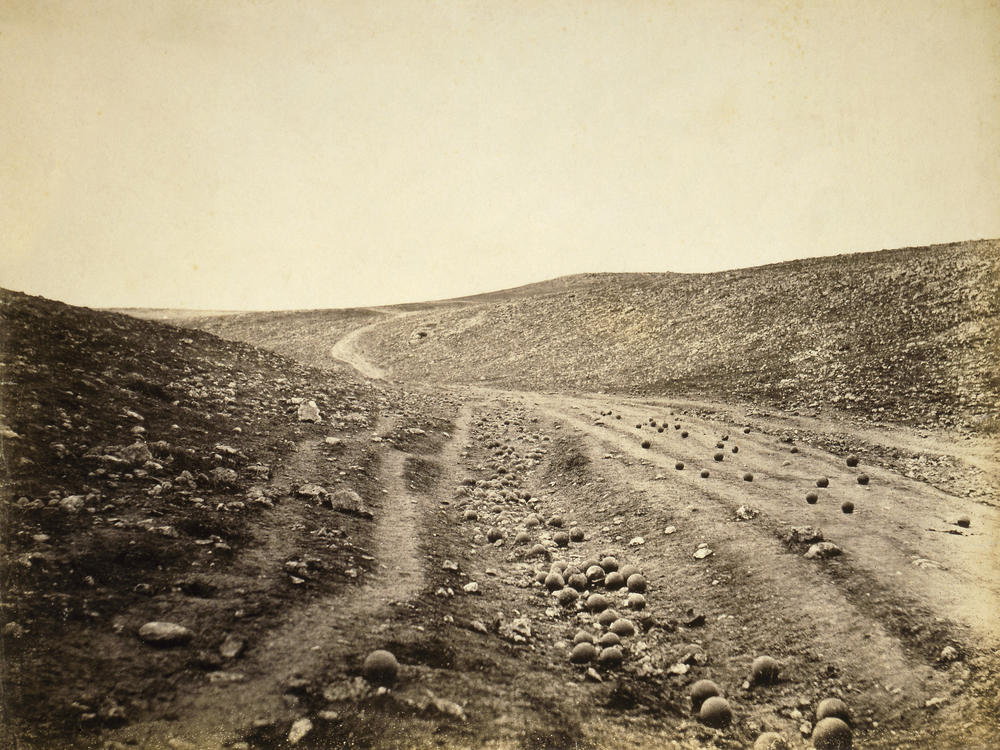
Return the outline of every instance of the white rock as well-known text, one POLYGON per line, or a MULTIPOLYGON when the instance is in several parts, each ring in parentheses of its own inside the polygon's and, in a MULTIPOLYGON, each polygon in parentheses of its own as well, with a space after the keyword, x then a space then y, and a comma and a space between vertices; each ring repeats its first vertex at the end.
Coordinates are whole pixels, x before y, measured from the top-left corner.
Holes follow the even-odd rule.
POLYGON ((294 745, 301 741, 313 728, 312 722, 308 718, 304 717, 297 720, 292 724, 288 737, 288 743, 294 745))
POLYGON ((297 415, 298 421, 303 422, 310 422, 317 423, 322 421, 319 409, 315 401, 309 401, 298 404, 297 415))

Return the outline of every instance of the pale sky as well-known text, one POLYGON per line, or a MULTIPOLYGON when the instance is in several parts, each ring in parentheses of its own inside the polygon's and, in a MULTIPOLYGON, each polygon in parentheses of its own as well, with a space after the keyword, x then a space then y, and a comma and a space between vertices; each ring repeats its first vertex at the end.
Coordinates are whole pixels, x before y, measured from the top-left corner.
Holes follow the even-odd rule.
POLYGON ((0 286, 85 305, 265 309, 371 305, 463 295, 584 271, 710 271, 810 256, 1000 236, 1000 3, 954 0, 692 1, 572 1, 259 0, 74 2, 0 1, 0 286))

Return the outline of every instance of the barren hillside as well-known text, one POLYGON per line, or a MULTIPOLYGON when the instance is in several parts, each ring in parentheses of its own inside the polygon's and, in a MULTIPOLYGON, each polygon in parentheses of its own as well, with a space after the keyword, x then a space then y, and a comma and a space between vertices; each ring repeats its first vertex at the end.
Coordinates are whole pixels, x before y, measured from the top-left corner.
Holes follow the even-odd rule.
POLYGON ((985 241, 806 260, 711 274, 618 274, 582 277, 587 283, 561 291, 486 300, 384 321, 361 339, 378 364, 400 379, 433 382, 471 383, 538 390, 555 389, 710 398, 806 410, 829 407, 877 420, 995 429, 1000 407, 1000 241, 985 241))
POLYGON ((191 320, 230 337, 0 291, 2 369, 0 538, 1 747, 199 750, 510 748, 532 750, 831 748, 966 750, 997 747, 1000 623, 1000 486, 994 442, 948 424, 986 426, 995 413, 996 242, 809 261, 713 275, 588 275, 462 300, 366 310, 242 314, 191 320), (894 420, 933 424, 934 430, 882 423, 894 420))

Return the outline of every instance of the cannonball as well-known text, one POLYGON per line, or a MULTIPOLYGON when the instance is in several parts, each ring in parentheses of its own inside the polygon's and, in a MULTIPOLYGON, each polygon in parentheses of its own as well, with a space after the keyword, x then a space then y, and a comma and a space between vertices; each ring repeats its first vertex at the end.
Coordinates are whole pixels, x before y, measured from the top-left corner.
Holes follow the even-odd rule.
POLYGON ((621 641, 620 636, 613 632, 608 631, 603 634, 598 641, 598 645, 603 648, 619 645, 621 641))
POLYGON ((750 434, 751 430, 751 428, 749 427, 745 427, 743 431, 745 435, 746 434, 750 434))
POLYGON ((816 480, 816 486, 820 488, 824 488, 828 487, 829 483, 829 478, 823 477, 816 480))
POLYGON ((535 544, 528 550, 527 555, 530 557, 542 557, 547 558, 550 554, 547 548, 543 545, 539 544, 535 544))
POLYGON ((625 618, 621 618, 614 621, 609 627, 609 631, 621 637, 629 637, 635 635, 635 627, 631 620, 625 618))
POLYGON ((721 452, 716 452, 713 457, 716 462, 722 462, 724 459, 724 454, 721 452))
POLYGON ((776 660, 765 654, 754 659, 751 668, 751 682, 755 684, 771 684, 777 681, 780 670, 780 666, 776 660))
POLYGON ((622 664, 624 657, 622 650, 619 646, 615 645, 602 649, 598 656, 597 661, 598 665, 607 668, 616 668, 622 664))
POLYGON ((791 750, 791 746, 783 736, 774 732, 765 732, 758 737, 753 746, 753 750, 791 750))
POLYGON ((640 569, 635 565, 631 564, 627 564, 620 567, 618 571, 626 581, 632 575, 640 572, 640 569))
POLYGON ((573 640, 574 644, 585 643, 589 643, 593 644, 595 641, 594 636, 590 633, 584 630, 579 630, 575 635, 573 640))
POLYGON ((524 524, 526 528, 534 528, 540 526, 540 521, 536 515, 530 515, 525 519, 524 524))
POLYGON ((465 511, 463 515, 464 520, 471 521, 478 520, 478 514, 475 510, 470 508, 465 511))
POLYGON ((614 571, 605 575, 604 584, 610 590, 617 590, 625 586, 625 580, 619 572, 614 571))
POLYGON ((599 561, 595 558, 588 558, 580 563, 578 567, 584 572, 588 571, 590 567, 600 565, 599 561))
POLYGON ((675 469, 678 470, 683 470, 684 468, 684 463, 679 461, 675 463, 675 469))
POLYGON ((707 470, 702 470, 700 473, 701 478, 707 478, 710 476, 710 472, 707 470))
POLYGON ((649 449, 651 446, 651 442, 648 440, 643 440, 640 444, 643 449, 649 449))
POLYGON ((725 447, 725 444, 721 441, 716 443, 716 448, 721 449, 725 447))
POLYGON ((795 454, 799 453, 799 451, 798 447, 794 447, 794 446, 790 449, 790 453, 795 454))
POLYGON ((573 648, 570 655, 570 661, 575 664, 587 664, 594 660, 598 654, 598 650, 592 643, 586 642, 579 642, 573 648))
POLYGON ((550 572, 546 577, 544 581, 545 587, 550 591, 555 591, 565 587, 565 582, 562 576, 558 573, 554 572, 550 572))
POLYGON ((544 571, 536 571, 534 575, 534 580, 539 583, 544 585, 547 577, 547 576, 551 574, 544 571))
POLYGON ((599 565, 592 565, 586 569, 586 576, 590 582, 597 583, 603 580, 605 576, 605 570, 599 565))
POLYGON ((964 528, 969 528, 971 525, 971 520, 968 515, 963 515, 956 518, 955 525, 964 528))
POLYGON ((641 610, 645 608, 646 604, 646 599, 642 594, 634 593, 630 593, 627 599, 627 605, 630 609, 637 610, 641 610))
POLYGON ((819 703, 816 709, 816 718, 817 722, 829 717, 837 718, 849 725, 851 724, 850 712, 847 705, 842 699, 831 697, 823 700, 819 703))
POLYGON ((553 540, 557 546, 562 547, 568 547, 570 542, 570 537, 568 533, 564 532, 558 532, 553 535, 553 540))
POLYGON ((576 602, 579 597, 579 594, 574 588, 566 588, 560 589, 556 595, 557 600, 560 605, 565 607, 570 606, 576 602))
POLYGON ((639 573, 635 573, 627 578, 626 585, 629 591, 635 593, 645 593, 647 589, 647 582, 644 576, 639 573))
POLYGON ((743 480, 747 482, 752 482, 754 477, 753 473, 747 472, 743 474, 743 480))
POLYGON ((608 608, 600 612, 599 616, 597 618, 597 622, 604 627, 608 627, 620 617, 614 609, 608 608))
POLYGON ((856 480, 858 484, 863 486, 868 485, 870 480, 868 475, 863 473, 857 476, 856 480))
POLYGON ((394 655, 387 650, 376 650, 368 654, 363 663, 362 672, 365 679, 370 683, 384 685, 390 685, 396 681, 399 665, 394 655))
POLYGON ((518 532, 514 539, 515 544, 520 545, 526 544, 530 542, 532 538, 530 534, 526 531, 522 531, 518 532))
POLYGON ((680 435, 682 439, 683 438, 687 438, 689 435, 690 434, 686 431, 682 431, 680 435))
POLYGON ((810 492, 806 494, 805 500, 809 504, 816 504, 818 501, 818 493, 810 492))
POLYGON ((706 679, 702 679, 694 683, 690 688, 689 692, 694 712, 699 711, 704 701, 711 697, 721 695, 721 691, 718 685, 714 681, 706 679))
POLYGON ((588 598, 586 604, 588 610, 592 613, 599 613, 605 610, 610 606, 608 600, 602 594, 591 594, 588 598))
POLYGON ((572 527, 569 532, 569 536, 571 541, 579 543, 584 541, 585 537, 585 533, 583 529, 578 527, 572 527))
POLYGON ((701 706, 698 717, 701 722, 706 725, 715 728, 722 728, 728 726, 732 720, 732 712, 728 702, 723 698, 718 696, 714 696, 706 699, 701 706))
POLYGON ((601 560, 600 565, 606 573, 617 571, 619 568, 619 564, 616 558, 610 556, 606 556, 601 560))
POLYGON ((844 514, 853 514, 855 506, 853 502, 849 501, 844 501, 841 506, 841 509, 844 514))
POLYGON ((859 460, 857 456, 851 455, 846 460, 846 465, 849 467, 857 467, 859 463, 859 460))
POLYGON ((552 527, 557 528, 561 528, 564 524, 562 517, 557 515, 558 516, 553 516, 548 519, 547 524, 552 527))
POLYGON ((733 452, 735 454, 739 452, 739 446, 734 445, 732 448, 732 454, 733 452))
POLYGON ((568 567, 568 563, 563 560, 556 560, 551 563, 550 568, 550 572, 556 572, 562 574, 568 567))
POLYGON ((586 576, 581 573, 570 575, 566 582, 567 585, 580 592, 585 591, 588 587, 588 581, 586 576))
POLYGON ((851 750, 853 745, 851 728, 839 718, 827 717, 817 722, 812 733, 812 741, 816 750, 851 750))
POLYGON ((487 538, 490 543, 493 543, 502 539, 503 537, 503 533, 500 529, 495 527, 491 527, 487 532, 487 538))

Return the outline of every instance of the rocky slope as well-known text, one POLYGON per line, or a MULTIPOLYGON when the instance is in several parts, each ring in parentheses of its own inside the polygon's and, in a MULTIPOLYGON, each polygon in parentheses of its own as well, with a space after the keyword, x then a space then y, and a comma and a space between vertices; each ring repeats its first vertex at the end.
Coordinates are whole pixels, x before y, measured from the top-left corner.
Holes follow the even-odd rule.
POLYGON ((240 660, 263 651, 256 642, 299 606, 362 584, 373 567, 371 515, 382 503, 380 455, 370 433, 387 414, 400 414, 399 441, 427 439, 444 423, 429 416, 434 409, 416 396, 388 391, 210 335, 3 291, 0 295, 3 484, 0 496, 0 566, 3 692, 0 747, 55 747, 144 717, 169 715, 175 702, 201 684, 252 683, 253 673, 240 660), (339 506, 334 489, 352 490, 339 506))
POLYGON ((807 410, 831 407, 869 420, 996 430, 1000 401, 1000 241, 992 240, 813 259, 710 274, 613 274, 572 277, 564 290, 527 295, 511 295, 389 319, 365 334, 365 350, 379 353, 377 363, 401 379, 482 384, 538 390, 561 389, 710 398, 807 410))
POLYGON ((172 316, 170 322, 183 326, 207 331, 223 338, 247 342, 315 366, 344 370, 341 364, 329 356, 330 348, 349 331, 374 322, 384 315, 377 310, 366 308, 355 309, 260 312, 188 317, 172 316))

